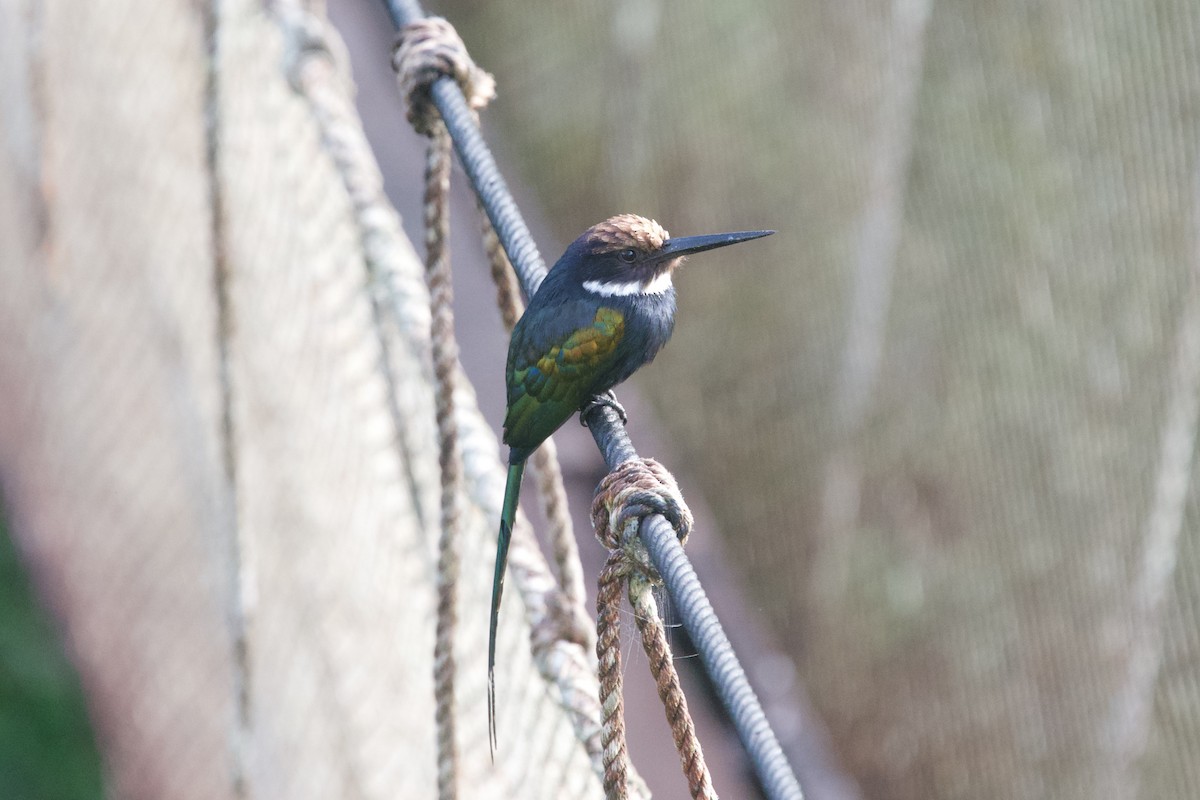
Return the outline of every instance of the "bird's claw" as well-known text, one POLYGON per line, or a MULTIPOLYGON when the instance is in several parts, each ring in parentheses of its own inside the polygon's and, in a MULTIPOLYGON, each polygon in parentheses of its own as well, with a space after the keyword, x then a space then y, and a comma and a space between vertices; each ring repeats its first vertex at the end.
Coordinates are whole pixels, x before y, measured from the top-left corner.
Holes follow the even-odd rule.
POLYGON ((587 419, 590 413, 598 407, 607 407, 612 409, 619 417, 623 425, 627 423, 628 417, 627 413, 623 407, 617 400, 614 391, 610 389, 604 393, 593 396, 580 410, 580 424, 584 427, 589 427, 587 419))

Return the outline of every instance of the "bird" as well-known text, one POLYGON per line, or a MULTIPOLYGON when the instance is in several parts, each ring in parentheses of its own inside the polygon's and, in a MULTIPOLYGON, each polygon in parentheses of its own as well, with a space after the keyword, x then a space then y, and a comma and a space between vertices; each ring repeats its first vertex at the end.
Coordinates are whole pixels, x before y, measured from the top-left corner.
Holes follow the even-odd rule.
POLYGON ((496 550, 490 614, 488 658, 488 702, 490 746, 494 756, 496 744, 494 675, 497 627, 508 554, 526 459, 577 411, 585 414, 595 404, 611 406, 625 420, 625 415, 611 390, 653 359, 672 336, 676 310, 676 292, 672 282, 673 273, 689 255, 770 235, 770 229, 674 238, 656 221, 632 214, 620 214, 590 227, 569 246, 544 278, 512 332, 506 364, 507 407, 503 425, 503 443, 508 446, 508 468, 496 550))

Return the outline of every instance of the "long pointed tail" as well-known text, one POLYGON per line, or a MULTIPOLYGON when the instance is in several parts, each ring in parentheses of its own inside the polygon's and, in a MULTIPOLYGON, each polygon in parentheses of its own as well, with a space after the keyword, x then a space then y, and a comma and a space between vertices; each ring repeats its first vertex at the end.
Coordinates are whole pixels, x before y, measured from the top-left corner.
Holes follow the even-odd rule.
POLYGON ((509 465, 502 509, 495 561, 490 617, 488 659, 488 701, 489 743, 493 761, 497 742, 496 733, 495 688, 494 673, 496 657, 496 643, 499 611, 503 590, 508 552, 517 510, 525 462, 521 460, 509 465))

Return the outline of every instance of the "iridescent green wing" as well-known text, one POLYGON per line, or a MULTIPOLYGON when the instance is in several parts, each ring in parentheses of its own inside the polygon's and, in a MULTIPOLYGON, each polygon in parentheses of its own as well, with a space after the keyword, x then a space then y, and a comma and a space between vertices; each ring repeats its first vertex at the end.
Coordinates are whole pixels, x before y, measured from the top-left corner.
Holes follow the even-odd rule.
POLYGON ((555 319, 540 320, 536 318, 525 320, 515 331, 508 364, 508 409, 504 424, 504 441, 511 447, 533 449, 565 422, 591 393, 597 377, 608 372, 617 356, 617 349, 624 335, 624 316, 615 308, 601 307, 581 328, 562 324, 562 320, 579 319, 587 320, 589 308, 582 303, 575 309, 556 308, 543 313, 554 313, 555 319))

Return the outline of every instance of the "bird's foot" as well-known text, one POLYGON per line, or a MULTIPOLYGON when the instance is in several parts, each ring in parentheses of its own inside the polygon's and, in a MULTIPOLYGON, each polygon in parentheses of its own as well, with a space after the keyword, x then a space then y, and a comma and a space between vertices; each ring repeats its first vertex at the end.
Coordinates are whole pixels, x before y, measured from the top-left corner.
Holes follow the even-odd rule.
POLYGON ((583 427, 590 427, 587 420, 590 413, 598 407, 610 407, 618 416, 623 424, 627 423, 628 417, 627 413, 623 407, 617 400, 614 391, 610 389, 602 394, 596 395, 583 405, 580 411, 580 422, 583 427))

